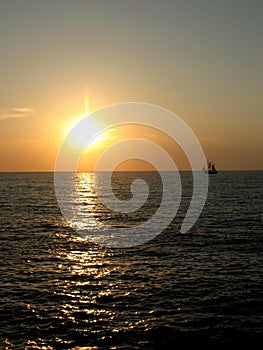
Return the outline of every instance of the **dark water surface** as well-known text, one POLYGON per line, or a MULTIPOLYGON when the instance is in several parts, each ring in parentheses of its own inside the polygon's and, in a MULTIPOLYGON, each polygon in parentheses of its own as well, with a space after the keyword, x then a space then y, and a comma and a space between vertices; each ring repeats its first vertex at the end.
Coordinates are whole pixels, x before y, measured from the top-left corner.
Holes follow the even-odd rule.
MULTIPOLYGON (((177 218, 162 234, 144 245, 126 249, 107 249, 88 242, 72 230, 62 217, 55 198, 53 186, 53 173, 0 173, 0 240, 1 244, 0 263, 0 348, 15 349, 74 349, 87 348, 157 349, 181 347, 191 344, 197 345, 212 344, 242 344, 252 346, 263 342, 263 172, 253 172, 222 172, 210 178, 209 194, 203 213, 192 230, 186 234, 179 234, 180 224, 188 205, 192 190, 190 173, 181 173, 184 188, 182 202, 177 218)), ((151 194, 145 208, 125 220, 132 225, 137 220, 151 216, 160 202, 159 177, 154 173, 137 174, 143 177, 150 183, 151 194)), ((123 217, 110 213, 96 202, 95 196, 83 199, 93 206, 99 220, 122 224, 123 217)), ((123 185, 131 175, 121 173, 115 179, 116 192, 120 196, 127 191, 123 185)))

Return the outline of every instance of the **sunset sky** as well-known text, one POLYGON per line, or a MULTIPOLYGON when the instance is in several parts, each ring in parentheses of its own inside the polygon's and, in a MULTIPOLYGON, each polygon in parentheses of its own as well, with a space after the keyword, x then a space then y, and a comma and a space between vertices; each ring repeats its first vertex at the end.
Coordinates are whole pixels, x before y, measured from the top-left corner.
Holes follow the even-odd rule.
MULTIPOLYGON (((73 125, 88 113, 111 104, 134 101, 152 103, 166 108, 179 116, 192 128, 203 147, 206 156, 215 158, 218 169, 263 169, 263 12, 263 1, 223 0, 218 1, 200 0, 43 0, 0 0, 0 43, 1 53, 0 76, 0 171, 53 171, 57 153, 62 140, 73 125)), ((100 138, 95 148, 105 148, 110 141, 140 134, 139 130, 126 128, 109 132, 100 138)), ((160 138, 159 143, 164 142, 171 154, 174 146, 160 138)))

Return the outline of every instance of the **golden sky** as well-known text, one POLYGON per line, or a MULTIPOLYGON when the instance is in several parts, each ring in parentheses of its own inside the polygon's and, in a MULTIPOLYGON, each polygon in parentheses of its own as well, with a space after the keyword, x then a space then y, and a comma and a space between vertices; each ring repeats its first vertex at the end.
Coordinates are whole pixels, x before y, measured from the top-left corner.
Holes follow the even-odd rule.
MULTIPOLYGON (((205 0, 171 1, 143 0, 137 1, 107 0, 86 1, 50 0, 0 1, 0 36, 1 58, 0 71, 1 75, 0 94, 0 171, 53 171, 58 149, 66 134, 75 123, 89 113, 111 104, 134 101, 156 104, 168 109, 182 118, 192 129, 198 138, 208 158, 213 157, 219 169, 263 169, 262 151, 263 109, 262 95, 263 87, 263 56, 262 25, 263 1, 209 1, 205 0)), ((167 149, 180 168, 187 168, 187 161, 177 145, 159 133, 152 130, 120 127, 101 136, 81 159, 80 170, 90 170, 100 152, 116 140, 142 135, 167 149), (90 153, 88 166, 84 158, 90 153)), ((121 170, 148 169, 146 165, 134 161, 123 166, 121 170)))

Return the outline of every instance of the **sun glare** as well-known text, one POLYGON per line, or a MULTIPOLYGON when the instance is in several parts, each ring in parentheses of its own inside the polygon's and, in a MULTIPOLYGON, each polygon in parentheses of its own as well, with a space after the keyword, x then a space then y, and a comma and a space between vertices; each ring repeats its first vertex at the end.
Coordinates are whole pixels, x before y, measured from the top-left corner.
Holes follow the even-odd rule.
MULTIPOLYGON (((83 114, 78 115, 74 116, 71 120, 65 121, 63 129, 63 139, 70 134, 70 142, 72 145, 72 147, 78 148, 82 148, 86 146, 89 139, 96 135, 99 131, 99 126, 97 122, 90 116, 89 103, 89 99, 87 95, 85 95, 84 102, 84 110, 83 114), (84 118, 86 119, 85 128, 76 127, 79 122, 84 118)), ((91 142, 89 147, 93 147, 97 146, 105 140, 105 137, 102 135, 98 135, 91 142)))
MULTIPOLYGON (((82 148, 86 145, 89 139, 97 134, 99 130, 99 128, 95 121, 93 119, 87 116, 76 116, 75 118, 67 123, 65 127, 66 131, 66 135, 70 134, 70 143, 71 143, 73 147, 82 148), (86 127, 84 128, 77 127, 77 125, 83 118, 89 118, 91 119, 85 121, 87 122, 85 123, 86 127)), ((95 141, 93 140, 92 144, 95 141)))

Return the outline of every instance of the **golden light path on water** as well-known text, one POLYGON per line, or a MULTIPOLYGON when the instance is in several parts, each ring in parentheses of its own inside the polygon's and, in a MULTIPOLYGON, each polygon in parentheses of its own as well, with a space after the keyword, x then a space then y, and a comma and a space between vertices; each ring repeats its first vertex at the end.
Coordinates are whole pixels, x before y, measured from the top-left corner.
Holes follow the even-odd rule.
POLYGON ((98 215, 98 211, 99 203, 94 186, 95 176, 93 173, 78 173, 76 181, 76 195, 75 202, 78 206, 78 211, 72 221, 73 226, 77 229, 85 228, 89 230, 98 229, 102 226, 99 221, 94 218, 98 215))
MULTIPOLYGON (((63 323, 69 321, 74 324, 79 328, 80 324, 80 319, 83 326, 82 333, 103 333, 106 329, 111 328, 111 332, 116 334, 121 331, 128 331, 138 326, 142 326, 147 329, 146 321, 142 318, 138 319, 139 312, 134 312, 134 320, 125 320, 126 311, 125 310, 128 305, 122 305, 123 310, 120 314, 120 306, 126 298, 131 297, 133 293, 136 293, 137 287, 132 291, 123 278, 129 271, 132 264, 121 256, 119 258, 109 251, 99 247, 89 248, 87 252, 84 244, 85 249, 81 250, 73 250, 69 252, 62 251, 57 253, 57 258, 62 259, 65 263, 58 266, 58 274, 61 269, 64 274, 66 269, 68 278, 63 281, 63 283, 59 282, 59 292, 56 293, 59 298, 69 301, 61 305, 61 314, 60 318, 63 323), (119 319, 124 318, 120 326, 119 319), (116 322, 116 327, 111 326, 116 322)), ((93 347, 77 347, 73 349, 90 349, 93 347)), ((81 238, 74 238, 74 241, 85 241, 81 238)), ((144 288, 144 284, 139 287, 144 288)))
MULTIPOLYGON (((78 329, 80 326, 80 318, 83 325, 82 333, 100 333, 105 332, 105 329, 111 328, 111 332, 116 333, 123 331, 128 331, 136 327, 141 326, 147 329, 147 322, 143 318, 139 317, 140 311, 133 311, 135 316, 126 321, 125 310, 126 306, 121 304, 135 293, 138 288, 135 288, 131 291, 130 287, 122 277, 130 273, 132 263, 128 260, 123 258, 122 252, 119 256, 110 250, 96 245, 92 246, 88 244, 88 251, 87 248, 88 239, 77 235, 69 239, 75 242, 83 242, 83 250, 74 250, 57 252, 57 257, 65 262, 65 264, 60 264, 57 268, 65 273, 65 268, 68 276, 63 282, 59 281, 59 289, 56 293, 58 297, 68 301, 61 305, 61 321, 66 319, 74 324, 78 329), (124 309, 122 313, 118 310, 120 307, 124 309), (116 327, 111 326, 116 322, 116 327), (123 319, 120 326, 120 318, 123 319)), ((95 173, 86 173, 77 173, 75 179, 75 192, 71 202, 75 207, 74 216, 72 219, 72 226, 79 229, 98 230, 103 226, 101 222, 110 219, 110 216, 98 200, 94 186, 96 179, 95 173)), ((140 284, 139 289, 144 288, 144 284, 140 284)), ((77 349, 88 349, 90 348, 79 348, 77 349)))

